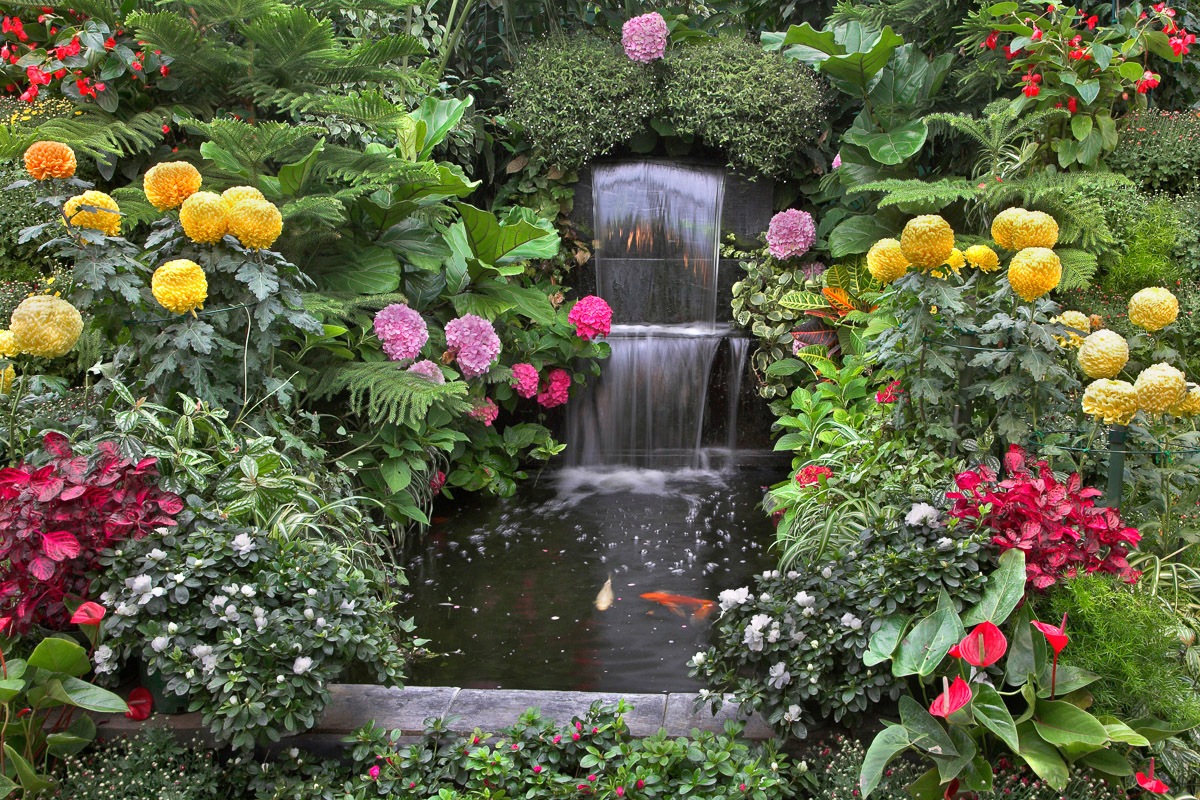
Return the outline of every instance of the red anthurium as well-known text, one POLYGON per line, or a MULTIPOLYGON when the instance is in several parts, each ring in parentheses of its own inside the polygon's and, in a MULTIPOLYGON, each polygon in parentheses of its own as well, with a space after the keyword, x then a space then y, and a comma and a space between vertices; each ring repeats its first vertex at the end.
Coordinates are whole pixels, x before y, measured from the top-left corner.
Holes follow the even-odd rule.
POLYGON ((125 715, 128 718, 137 721, 143 721, 149 718, 151 714, 153 705, 152 697, 149 691, 143 687, 136 687, 130 693, 127 703, 129 710, 125 715))
POLYGON ((1048 643, 1056 656, 1064 649, 1069 642, 1069 638, 1065 632, 1065 628, 1067 617, 1065 613, 1060 627, 1056 627, 1048 623, 1044 623, 1039 621, 1032 621, 1032 624, 1045 635, 1048 643))
POLYGON ((1136 779, 1139 786, 1144 790, 1153 794, 1164 794, 1169 791, 1169 787, 1162 781, 1154 778, 1154 758, 1151 758, 1150 763, 1149 775, 1141 772, 1136 773, 1136 779))
POLYGON ((998 627, 989 621, 985 621, 970 631, 956 647, 960 658, 973 666, 981 668, 990 666, 998 661, 1005 654, 1007 647, 1007 640, 998 627))
POLYGON ((961 784, 957 778, 950 781, 947 785, 943 795, 943 800, 955 800, 961 784))
POLYGON ((943 678, 944 690, 932 703, 929 710, 932 715, 947 718, 967 705, 972 700, 972 692, 969 685, 960 677, 956 677, 953 683, 946 685, 946 680, 943 678))
POLYGON ((70 620, 71 624, 84 625, 99 625, 106 614, 106 609, 102 606, 94 602, 88 601, 81 604, 75 611, 70 620))

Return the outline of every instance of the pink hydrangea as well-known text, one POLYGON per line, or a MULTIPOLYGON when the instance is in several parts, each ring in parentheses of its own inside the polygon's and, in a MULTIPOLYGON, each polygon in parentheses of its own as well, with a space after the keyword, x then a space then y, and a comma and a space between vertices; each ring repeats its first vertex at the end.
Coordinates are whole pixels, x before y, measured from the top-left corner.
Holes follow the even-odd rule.
POLYGON ((646 63, 661 59, 664 55, 669 35, 668 27, 663 17, 657 11, 631 18, 622 26, 622 43, 626 54, 631 60, 646 63))
POLYGON ((439 492, 444 486, 446 482, 446 472, 439 470, 429 479, 428 486, 434 492, 439 492))
POLYGON ((417 311, 404 304, 391 304, 378 311, 374 319, 374 329, 388 358, 394 361, 401 361, 415 358, 428 340, 429 336, 426 323, 417 311))
POLYGON ((422 376, 439 385, 445 383, 445 377, 439 366, 433 361, 426 359, 415 363, 408 368, 407 372, 414 373, 422 376))
POLYGON ((512 386, 520 397, 528 399, 534 397, 538 392, 539 375, 536 369, 530 363, 519 363, 512 366, 514 381, 512 386))
POLYGON ((545 387, 537 394, 537 403, 546 408, 552 408, 565 404, 568 400, 571 377, 569 373, 564 370, 556 368, 549 371, 545 387))
POLYGON ((767 241, 770 254, 775 258, 781 260, 802 255, 809 250, 816 238, 815 224, 810 213, 795 209, 789 209, 775 215, 771 220, 767 234, 767 241))
POLYGON ((465 378, 472 378, 486 373, 497 358, 501 350, 501 343, 491 323, 477 315, 467 314, 447 323, 445 329, 447 345, 455 354, 455 358, 465 378))
POLYGON ((589 340, 599 336, 607 336, 610 332, 613 313, 611 308, 604 299, 594 295, 588 295, 577 301, 568 314, 568 321, 575 326, 577 336, 589 340))
POLYGON ((491 426, 499 414, 499 409, 496 403, 490 398, 485 397, 480 404, 476 405, 467 415, 481 422, 486 426, 491 426))

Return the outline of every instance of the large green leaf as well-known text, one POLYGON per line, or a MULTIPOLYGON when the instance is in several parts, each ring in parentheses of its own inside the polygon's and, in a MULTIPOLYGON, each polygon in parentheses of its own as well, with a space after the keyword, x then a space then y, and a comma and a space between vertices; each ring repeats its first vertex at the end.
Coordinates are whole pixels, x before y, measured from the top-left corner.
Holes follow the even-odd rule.
POLYGON ((9 678, 0 680, 0 703, 6 703, 18 694, 24 689, 25 683, 21 678, 9 678))
MULTIPOLYGON (((890 660, 900 642, 901 637, 911 619, 909 615, 895 615, 884 618, 881 622, 880 626, 872 635, 869 641, 868 649, 863 657, 864 664, 869 667, 890 660)), ((770 374, 770 368, 766 371, 770 374)))
MULTIPOLYGON (((1054 677, 1054 692, 1056 696, 1062 697, 1076 690, 1087 686, 1101 679, 1101 676, 1083 668, 1060 664, 1054 677)), ((1037 696, 1048 698, 1051 692, 1052 664, 1045 664, 1038 678, 1039 691, 1037 696)))
POLYGON ((1110 749, 1101 749, 1085 755, 1079 761, 1107 776, 1118 778, 1132 776, 1134 772, 1127 759, 1122 755, 1110 749))
POLYGON ((880 223, 872 216, 859 215, 850 217, 838 224, 830 233, 829 244, 831 254, 835 259, 849 255, 865 253, 880 239, 889 237, 894 233, 892 229, 880 223))
POLYGON ((400 264, 395 254, 382 247, 371 245, 347 248, 339 269, 318 275, 318 281, 322 288, 329 292, 364 295, 388 293, 396 290, 400 284, 400 264))
POLYGON ((427 96, 418 108, 409 115, 416 121, 415 139, 418 150, 417 159, 424 160, 430 157, 434 148, 444 140, 459 122, 465 113, 473 104, 473 97, 469 95, 465 100, 451 98, 442 100, 432 96, 427 96))
POLYGON ((834 31, 819 31, 813 28, 808 22, 798 26, 794 25, 790 27, 782 41, 782 46, 786 48, 793 45, 800 45, 827 55, 844 54, 847 48, 837 42, 834 31))
POLYGON ((860 784, 862 795, 865 800, 878 785, 888 764, 898 754, 909 746, 908 734, 903 726, 894 725, 886 728, 877 735, 866 752, 860 771, 860 784))
POLYGON ((1038 734, 1046 741, 1054 745, 1063 746, 1077 744, 1102 746, 1109 741, 1108 733, 1103 725, 1092 715, 1065 701, 1039 700, 1036 705, 1033 723, 1038 734))
POLYGON ((510 224, 501 224, 492 213, 458 201, 455 205, 462 217, 461 223, 473 257, 483 264, 492 267, 498 266, 504 258, 522 245, 549 235, 554 237, 557 251, 557 234, 547 234, 546 230, 522 219, 510 224))
POLYGON ((1134 730, 1131 726, 1112 716, 1098 716, 1099 720, 1105 727, 1111 741, 1132 745, 1136 747, 1146 747, 1150 745, 1150 741, 1146 737, 1134 730))
POLYGON ((508 252, 499 263, 505 263, 535 259, 548 259, 556 256, 561 246, 561 240, 552 222, 539 216, 534 210, 522 207, 512 207, 500 220, 501 226, 509 226, 524 221, 544 231, 545 236, 533 239, 508 252))
POLYGON ((895 676, 900 677, 911 675, 929 676, 935 671, 950 649, 963 638, 965 632, 957 614, 951 607, 941 607, 918 623, 902 640, 893 658, 892 671, 895 676))
POLYGON ((72 706, 99 713, 122 714, 129 710, 125 701, 116 694, 77 678, 68 677, 58 681, 47 682, 47 696, 65 705, 72 706))
POLYGON ((92 667, 85 649, 76 642, 56 637, 49 637, 41 641, 35 648, 28 660, 28 666, 76 677, 86 674, 92 667))
POLYGON ((404 262, 420 268, 432 271, 440 269, 443 262, 451 255, 451 251, 440 231, 426 221, 416 218, 407 218, 387 229, 374 242, 396 253, 404 262))
POLYGON ((988 620, 999 626, 1005 621, 1023 598, 1026 581, 1025 557, 1023 552, 1015 548, 1007 551, 1000 556, 998 568, 989 575, 985 589, 980 601, 963 615, 963 624, 969 628, 988 620))
POLYGON ((871 133, 851 129, 844 134, 843 138, 853 144, 866 147, 872 158, 881 163, 889 166, 901 164, 921 150, 926 140, 928 131, 924 121, 916 120, 884 131, 871 133))
POLYGON ((521 315, 540 325, 551 326, 555 324, 556 316, 554 308, 545 294, 537 289, 512 285, 494 281, 477 286, 477 291, 495 300, 509 303, 521 315))
POLYGON ((1018 733, 1020 748, 1018 753, 1036 774, 1054 788, 1061 791, 1066 785, 1069 779, 1069 769, 1056 748, 1041 738, 1031 721, 1018 725, 1018 733))
POLYGON ((821 295, 813 292, 803 291, 793 291, 785 294, 780 298, 779 303, 782 307, 790 310, 803 311, 825 309, 829 308, 829 302, 821 295))
POLYGON ((949 735, 958 754, 947 756, 931 755, 938 767, 939 774, 944 781, 948 781, 958 777, 963 771, 971 766, 978 752, 977 747, 967 730, 957 725, 952 725, 949 729, 949 735))
POLYGON ((865 49, 840 55, 829 56, 819 66, 819 71, 826 75, 844 91, 854 94, 860 94, 869 90, 873 81, 888 63, 897 47, 905 43, 903 38, 895 34, 888 25, 877 37, 863 42, 865 49))
POLYGON ((1014 752, 1019 751, 1019 743, 1016 725, 1002 698, 996 689, 987 684, 977 682, 974 686, 974 696, 972 702, 972 712, 976 720, 994 734, 1014 752))
POLYGON ((1144 737, 1153 744, 1189 729, 1176 726, 1162 720, 1151 717, 1144 717, 1129 721, 1128 726, 1144 737))
POLYGON ((90 715, 80 715, 63 731, 46 735, 47 751, 56 758, 75 754, 82 750, 96 738, 96 724, 90 715))
POLYGON ((1009 651, 1005 664, 1005 682, 1013 686, 1019 686, 1027 682, 1031 675, 1036 676, 1040 667, 1045 661, 1045 643, 1040 633, 1036 635, 1031 623, 1032 611, 1027 603, 1016 615, 1009 651))
POLYGON ((911 745, 933 755, 950 757, 960 755, 960 752, 942 726, 932 714, 912 697, 905 694, 899 701, 899 710, 902 722, 907 732, 907 737, 911 745))
POLYGON ((55 784, 48 776, 37 773, 33 766, 9 745, 5 743, 4 748, 5 754, 13 767, 20 783, 28 798, 29 797, 54 788, 55 784))

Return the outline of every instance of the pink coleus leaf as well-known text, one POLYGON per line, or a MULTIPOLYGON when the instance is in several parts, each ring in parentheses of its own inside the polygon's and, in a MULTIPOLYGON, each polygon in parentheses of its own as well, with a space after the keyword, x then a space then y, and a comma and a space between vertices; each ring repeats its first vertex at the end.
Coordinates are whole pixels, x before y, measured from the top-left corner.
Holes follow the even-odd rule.
POLYGON ((45 555, 54 561, 59 562, 78 557, 81 551, 80 543, 77 538, 67 531, 59 531, 43 533, 42 544, 45 555))
POLYGON ((43 445, 46 451, 52 455, 61 458, 70 458, 73 454, 68 437, 58 432, 52 431, 45 434, 43 441, 43 445))
POLYGON ((43 556, 39 556, 30 562, 28 568, 30 573, 40 581, 49 581, 54 575, 56 570, 56 566, 55 562, 43 556))

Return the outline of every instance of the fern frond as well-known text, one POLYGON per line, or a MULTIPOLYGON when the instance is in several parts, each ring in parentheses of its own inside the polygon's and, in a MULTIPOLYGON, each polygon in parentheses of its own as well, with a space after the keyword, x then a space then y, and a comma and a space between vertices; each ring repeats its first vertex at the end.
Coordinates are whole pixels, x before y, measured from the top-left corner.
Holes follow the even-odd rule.
POLYGON ((210 122, 187 121, 188 129, 203 134, 214 144, 231 154, 243 168, 253 175, 259 175, 271 171, 266 167, 270 162, 287 163, 296 160, 311 150, 322 130, 312 126, 300 126, 279 122, 264 122, 253 125, 240 120, 228 119, 218 119, 210 122))
POLYGON ((96 108, 88 107, 77 115, 48 119, 39 125, 36 130, 38 137, 60 141, 70 145, 78 152, 90 157, 97 158, 113 155, 121 156, 152 150, 163 139, 161 114, 143 112, 126 119, 118 119, 96 108))
POLYGON ((416 428, 420 426, 431 408, 436 406, 453 415, 460 415, 471 408, 466 399, 468 388, 464 382, 454 381, 439 385, 422 376, 408 372, 392 361, 348 363, 322 372, 317 378, 311 390, 312 397, 318 399, 346 392, 349 396, 349 407, 357 414, 364 416, 371 425, 392 424, 416 428))
POLYGON ((409 299, 402 293, 388 293, 376 295, 360 295, 342 296, 320 293, 307 293, 302 296, 305 310, 321 319, 333 319, 354 324, 362 324, 367 312, 374 312, 394 303, 407 304, 409 299))
POLYGON ((162 218, 162 213, 149 203, 143 190, 135 186, 129 186, 116 189, 110 192, 114 199, 118 201, 123 218, 122 225, 126 233, 136 226, 153 222, 162 218))
POLYGON ((305 197, 301 197, 286 204, 280 209, 285 221, 290 224, 313 224, 326 227, 338 227, 345 224, 347 216, 345 207, 341 201, 331 196, 310 195, 305 197))
POLYGON ((379 89, 365 92, 351 92, 346 95, 332 95, 302 96, 291 110, 309 113, 319 116, 336 116, 350 121, 362 123, 377 129, 393 129, 408 124, 405 120, 410 120, 407 109, 388 100, 379 89))
POLYGON ((1091 286, 1097 269, 1098 258, 1095 254, 1076 248, 1060 248, 1055 251, 1062 264, 1062 276, 1058 289, 1083 289, 1091 286))
POLYGON ((287 6, 278 0, 188 0, 187 5, 195 10, 200 18, 213 24, 242 23, 285 10, 287 6))
POLYGON ((976 198, 979 192, 977 185, 964 177, 934 181, 891 179, 864 184, 851 188, 850 192, 854 193, 871 191, 884 193, 878 202, 879 207, 906 205, 918 205, 923 208, 940 209, 960 201, 976 198))

